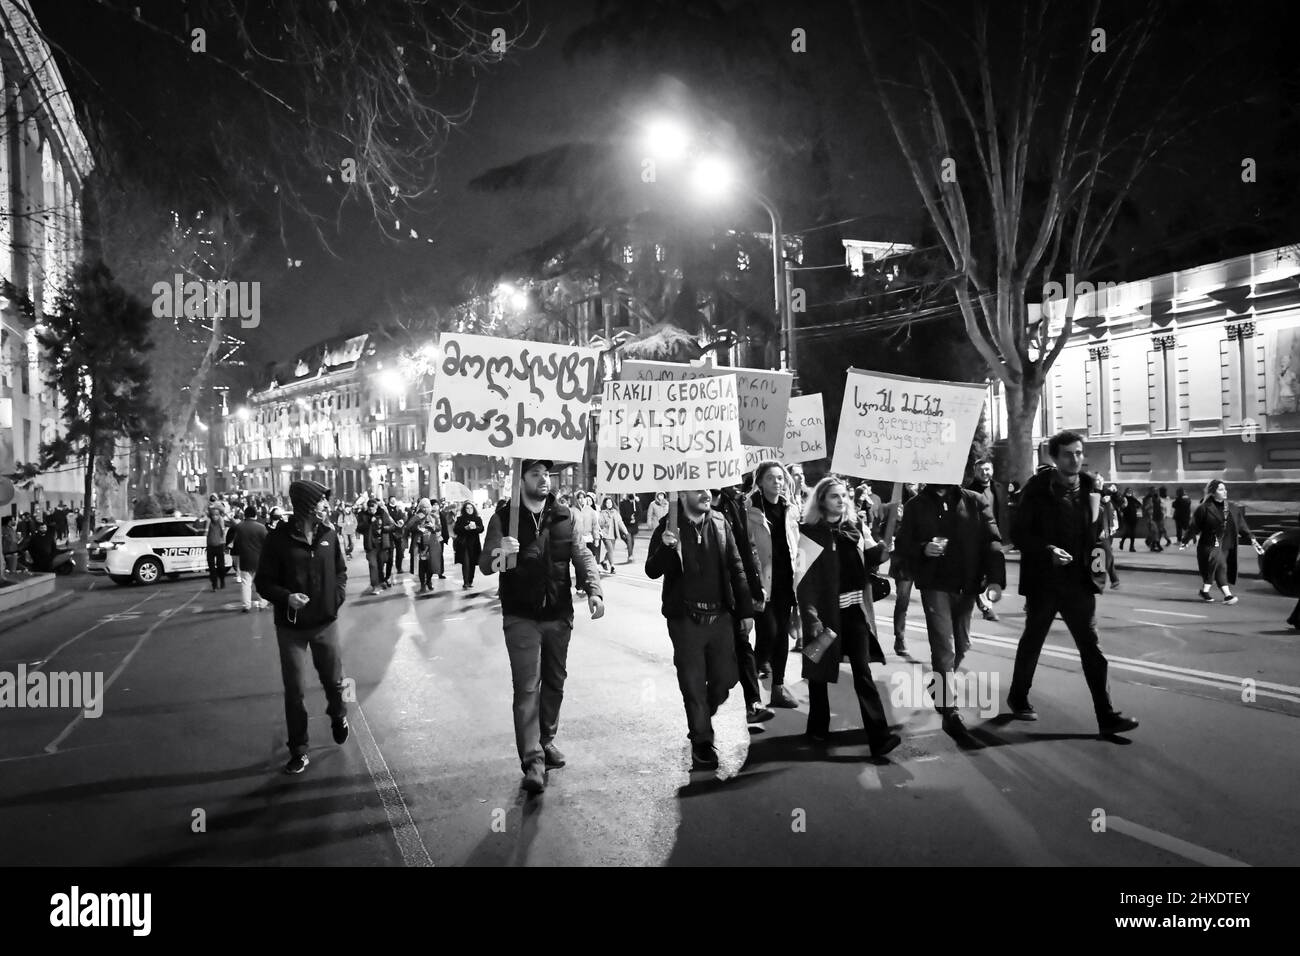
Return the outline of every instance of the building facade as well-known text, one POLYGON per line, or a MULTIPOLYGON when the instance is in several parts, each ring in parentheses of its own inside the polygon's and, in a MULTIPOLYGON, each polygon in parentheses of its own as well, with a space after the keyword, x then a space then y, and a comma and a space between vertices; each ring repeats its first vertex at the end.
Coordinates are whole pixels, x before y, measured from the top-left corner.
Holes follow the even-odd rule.
MULTIPOLYGON (((1073 335, 1052 368, 1033 436, 1039 441, 1065 427, 1087 435, 1088 466, 1122 485, 1186 485, 1195 498, 1210 479, 1219 477, 1238 486, 1235 497, 1300 498, 1300 249, 1282 247, 1144 280, 1118 284, 1079 296, 1073 335)), ((1006 417, 999 384, 990 389, 996 438, 1005 435, 1006 417)), ((1066 299, 1059 298, 1045 309, 1054 331, 1060 328, 1066 299)))
MULTIPOLYGON (((47 386, 35 330, 41 315, 52 311, 82 253, 82 186, 92 167, 89 149, 51 51, 34 28, 35 19, 27 0, 0 0, 0 86, 3 90, 3 119, 0 123, 0 276, 9 284, 0 303, 0 474, 12 474, 18 465, 37 463, 41 443, 55 438, 61 430, 58 396, 47 386)), ((21 482, 5 512, 59 503, 82 505, 84 466, 72 461, 60 469, 41 474, 25 488, 21 482)))

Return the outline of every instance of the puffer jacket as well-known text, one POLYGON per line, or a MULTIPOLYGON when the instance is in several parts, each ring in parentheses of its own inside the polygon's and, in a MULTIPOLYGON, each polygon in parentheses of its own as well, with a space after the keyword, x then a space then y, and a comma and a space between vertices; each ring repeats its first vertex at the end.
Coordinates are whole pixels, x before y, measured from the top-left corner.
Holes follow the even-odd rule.
MULTIPOLYGON (((574 566, 578 587, 592 597, 601 597, 600 577, 594 557, 577 536, 574 518, 568 507, 557 503, 554 495, 549 494, 537 519, 525 509, 519 524, 520 549, 515 567, 501 572, 500 595, 503 615, 524 617, 534 620, 564 620, 571 623, 574 615, 569 564, 574 566)), ((479 562, 479 570, 486 575, 496 573, 497 551, 509 528, 511 505, 507 504, 490 518, 479 562)))

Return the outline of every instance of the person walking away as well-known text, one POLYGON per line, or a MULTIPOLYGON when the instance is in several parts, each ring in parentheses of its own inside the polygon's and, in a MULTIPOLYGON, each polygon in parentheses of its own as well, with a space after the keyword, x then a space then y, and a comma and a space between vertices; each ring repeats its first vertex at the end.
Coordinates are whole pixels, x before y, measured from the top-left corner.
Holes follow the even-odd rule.
POLYGON ((619 503, 620 516, 626 531, 625 542, 627 546, 627 556, 624 564, 633 562, 636 538, 639 531, 637 497, 633 494, 626 494, 619 503))
MULTIPOLYGON (((964 487, 981 495, 989 505, 995 524, 1004 510, 1000 495, 1000 490, 993 480, 994 466, 991 459, 984 458, 974 462, 972 478, 964 487)), ((975 596, 975 604, 985 620, 996 622, 1000 619, 980 590, 975 596)), ((1000 532, 1002 525, 998 525, 1000 532)))
POLYGON ((905 514, 905 506, 919 493, 920 485, 916 483, 905 483, 903 489, 900 502, 895 506, 891 505, 884 524, 884 543, 889 556, 889 575, 894 583, 894 603, 893 616, 894 652, 900 655, 907 654, 906 642, 907 614, 913 589, 913 579, 906 558, 895 545, 897 533, 905 514))
POLYGON ((601 547, 599 558, 605 570, 611 574, 615 574, 614 559, 614 547, 615 541, 625 537, 627 532, 619 512, 615 507, 613 498, 607 496, 603 499, 597 521, 598 535, 601 547))
POLYGON ((351 508, 344 508, 339 528, 345 550, 345 557, 351 558, 355 547, 355 540, 357 532, 357 516, 355 510, 351 508))
POLYGON ((929 484, 907 506, 894 547, 903 554, 921 596, 930 647, 935 708, 942 717, 944 730, 953 735, 967 730, 956 703, 954 674, 970 649, 970 623, 977 597, 989 584, 1005 588, 1005 568, 1000 535, 989 500, 980 492, 951 485, 929 484))
POLYGON ((329 489, 313 480, 297 480, 290 484, 289 492, 293 516, 267 535, 255 579, 256 592, 273 606, 284 693, 290 757, 283 770, 290 775, 303 772, 309 764, 308 713, 304 698, 309 656, 325 692, 333 739, 341 746, 350 735, 337 618, 346 597, 347 566, 336 532, 328 523, 329 489))
POLYGON ((766 672, 771 676, 770 707, 794 709, 799 703, 784 685, 789 651, 791 622, 796 604, 794 586, 799 543, 799 507, 786 497, 787 475, 780 463, 768 460, 760 463, 754 470, 754 489, 748 502, 753 517, 751 537, 760 559, 760 571, 764 584, 766 602, 757 619, 756 658, 760 677, 766 672))
POLYGON ((747 635, 754 627, 754 609, 739 549, 729 523, 712 509, 712 495, 706 489, 685 492, 678 516, 678 534, 668 531, 666 517, 653 531, 644 568, 650 580, 663 579, 661 611, 666 620, 686 716, 692 757, 692 770, 709 770, 719 766, 712 719, 739 679, 733 628, 733 617, 747 635))
POLYGON ((231 551, 235 572, 241 588, 241 610, 247 612, 254 608, 260 610, 266 605, 262 599, 253 599, 253 585, 260 563, 260 558, 269 532, 265 525, 258 521, 256 508, 248 507, 244 513, 244 519, 235 530, 231 551))
POLYGON ((1128 540, 1130 544, 1130 552, 1136 552, 1135 542, 1141 504, 1130 488, 1126 488, 1123 493, 1121 514, 1122 520, 1119 544, 1119 550, 1123 551, 1123 541, 1128 540))
POLYGON ((1038 716, 1028 698, 1041 650, 1058 613, 1069 630, 1079 652, 1083 672, 1091 694, 1100 735, 1107 736, 1136 729, 1139 722, 1113 709, 1108 683, 1108 663, 1102 651, 1096 625, 1096 595, 1102 591, 1104 578, 1092 571, 1100 526, 1100 493, 1090 477, 1082 472, 1084 445, 1081 435, 1065 430, 1049 438, 1048 448, 1052 466, 1035 474, 1023 489, 1014 537, 1022 552, 1019 590, 1026 600, 1026 622, 1017 650, 1008 704, 1015 719, 1036 720, 1038 716))
POLYGON ((462 569, 463 589, 470 589, 473 584, 475 570, 481 556, 481 535, 484 529, 483 524, 476 507, 471 501, 465 501, 454 525, 454 551, 455 559, 462 569))
POLYGON ((227 534, 230 525, 223 504, 212 494, 207 511, 206 542, 207 565, 212 592, 224 587, 226 570, 225 557, 227 534))
POLYGON ((546 770, 565 766, 566 759, 555 744, 566 677, 567 656, 574 616, 568 566, 572 565, 580 586, 587 594, 592 621, 603 617, 604 606, 599 573, 592 554, 576 536, 574 515, 550 494, 551 460, 525 460, 521 464, 520 501, 507 501, 490 519, 478 570, 487 575, 500 572, 500 593, 505 641, 511 665, 515 737, 526 792, 536 794, 546 789, 546 770), (521 503, 517 538, 509 536, 510 510, 521 503), (504 562, 514 554, 516 566, 505 569, 504 562))
POLYGON ((1190 530, 1192 509, 1192 501, 1184 489, 1180 487, 1176 491, 1172 504, 1172 510, 1175 523, 1175 532, 1180 550, 1185 550, 1190 540, 1191 534, 1190 530))
POLYGON ((1214 479, 1207 485, 1204 498, 1192 516, 1191 529, 1197 536, 1197 562, 1202 581, 1199 597, 1204 602, 1211 603, 1215 600, 1210 591, 1212 585, 1218 586, 1223 596, 1224 604, 1238 604, 1238 598, 1230 590, 1237 582, 1237 549, 1240 536, 1247 531, 1244 509, 1228 503, 1228 488, 1222 480, 1214 479))
POLYGON ((806 568, 802 567, 795 588, 804 635, 801 671, 809 686, 809 707, 806 735, 815 745, 828 742, 830 729, 829 683, 837 683, 843 657, 848 657, 853 677, 853 685, 872 757, 883 758, 901 743, 901 738, 891 731, 869 667, 873 644, 878 644, 869 576, 885 557, 885 545, 872 539, 865 523, 859 527, 846 483, 836 476, 827 476, 814 487, 799 526, 801 551, 810 556, 806 568), (809 654, 829 637, 829 644, 815 660, 809 654))

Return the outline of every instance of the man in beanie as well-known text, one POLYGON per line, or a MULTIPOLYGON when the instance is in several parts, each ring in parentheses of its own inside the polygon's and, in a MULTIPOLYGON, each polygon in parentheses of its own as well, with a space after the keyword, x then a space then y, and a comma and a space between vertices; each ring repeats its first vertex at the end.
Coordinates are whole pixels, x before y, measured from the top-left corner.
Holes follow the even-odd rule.
POLYGON ((309 655, 324 688, 335 742, 342 745, 350 734, 344 697, 337 614, 345 599, 347 576, 346 562, 335 530, 328 523, 330 490, 313 480, 298 480, 289 485, 293 515, 267 535, 254 582, 259 594, 272 604, 280 655, 290 758, 283 771, 292 774, 302 773, 308 764, 308 713, 304 699, 309 655))
POLYGON ((568 508, 557 503, 549 491, 550 460, 523 460, 521 468, 521 508, 517 538, 507 536, 513 500, 498 509, 489 522, 478 568, 486 575, 501 571, 500 590, 504 631, 514 687, 514 720, 517 748, 524 776, 523 788, 533 795, 545 789, 547 769, 563 767, 566 759, 553 742, 556 735, 566 676, 567 653, 574 618, 569 573, 570 562, 574 566, 579 586, 586 591, 593 621, 604 615, 600 576, 592 553, 575 537, 573 516, 568 508), (510 555, 516 556, 514 568, 505 567, 510 555))

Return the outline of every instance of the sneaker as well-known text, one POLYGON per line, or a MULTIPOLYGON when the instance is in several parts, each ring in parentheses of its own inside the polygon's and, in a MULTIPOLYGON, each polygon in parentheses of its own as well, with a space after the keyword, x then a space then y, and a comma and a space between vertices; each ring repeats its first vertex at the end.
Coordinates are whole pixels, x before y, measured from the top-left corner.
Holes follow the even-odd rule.
POLYGON ((1008 705, 1014 719, 1029 721, 1036 721, 1038 717, 1036 710, 1026 701, 1019 703, 1012 701, 1009 697, 1008 705))
POLYGON ((346 715, 332 722, 332 726, 333 738, 336 744, 343 745, 347 740, 350 733, 350 725, 346 715))
POLYGON ((692 747, 692 770, 707 770, 716 769, 719 764, 717 752, 712 744, 694 743, 692 747))
POLYGON ((1224 598, 1223 604, 1227 605, 1233 605, 1238 603, 1239 599, 1236 595, 1231 595, 1224 598))
POLYGON ((755 724, 768 721, 774 718, 774 713, 772 710, 762 707, 760 703, 756 703, 746 708, 746 716, 748 724, 755 724))
POLYGON ((538 761, 529 765, 524 774, 524 778, 521 785, 524 790, 531 794, 539 794, 544 791, 546 784, 544 764, 538 761))
POLYGON ((306 754, 292 756, 283 769, 283 773, 294 775, 302 773, 306 768, 310 761, 306 754))
POLYGON ((1209 591, 1202 591, 1198 593, 1200 598, 1203 602, 1212 603, 1216 600, 1210 593, 1209 591))
POLYGON ((999 618, 995 611, 990 607, 983 610, 982 615, 985 620, 993 622, 998 622, 999 618))
POLYGON ((769 707, 796 709, 798 706, 798 702, 790 692, 782 685, 776 685, 772 689, 769 707))
POLYGON ((890 734, 877 742, 872 744, 870 749, 873 757, 883 757, 889 753, 901 744, 902 740, 900 736, 891 732, 890 734))
POLYGON ((905 642, 902 638, 896 638, 894 645, 894 651, 896 654, 903 655, 907 653, 907 650, 905 642))
POLYGON ((942 729, 949 734, 962 733, 967 732, 967 728, 959 711, 954 709, 943 715, 942 722, 942 729))
POLYGON ((1135 719, 1123 716, 1120 712, 1114 712, 1103 719, 1099 718, 1099 731, 1101 735, 1106 736, 1127 732, 1136 729, 1140 723, 1135 719))
POLYGON ((563 768, 566 764, 566 759, 562 752, 552 743, 543 745, 545 767, 548 769, 557 768, 563 768))
POLYGON ((1120 582, 1117 580, 1111 582, 1110 587, 1113 591, 1120 588, 1120 582))

